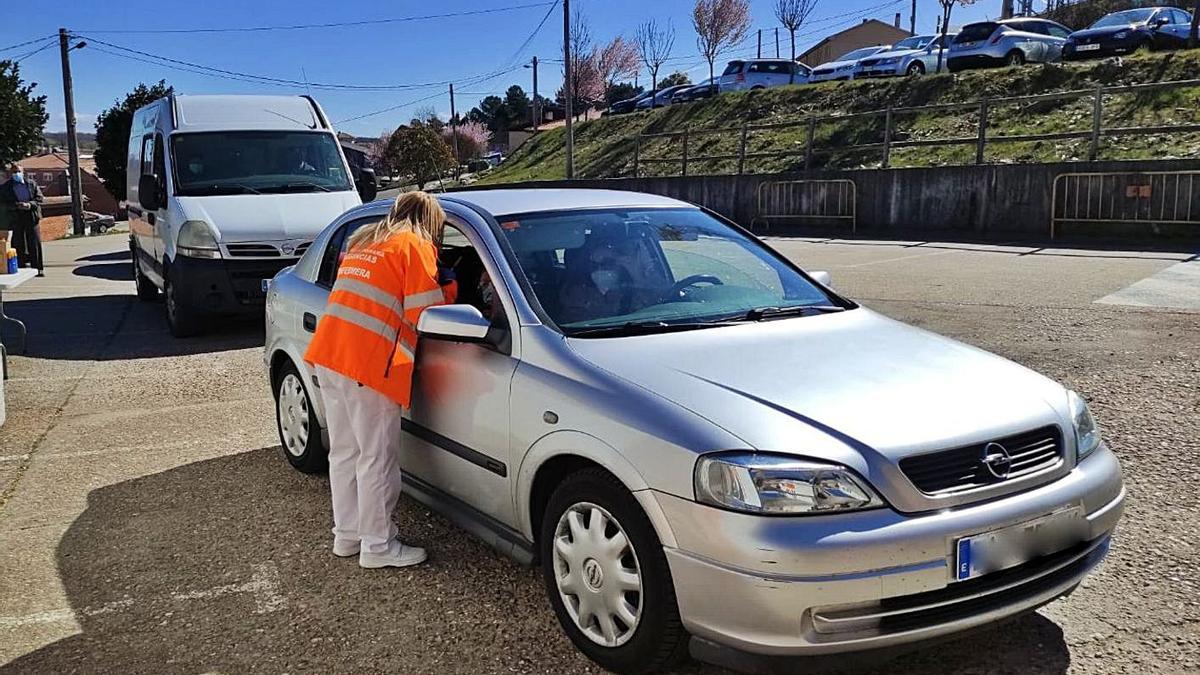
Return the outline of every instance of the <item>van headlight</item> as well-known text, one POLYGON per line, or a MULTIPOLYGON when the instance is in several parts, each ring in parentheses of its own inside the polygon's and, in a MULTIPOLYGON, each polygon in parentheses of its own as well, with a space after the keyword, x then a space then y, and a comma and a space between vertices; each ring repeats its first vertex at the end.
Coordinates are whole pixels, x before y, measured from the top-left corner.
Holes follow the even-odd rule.
POLYGON ((211 228, 206 222, 199 220, 189 220, 182 225, 177 240, 177 251, 183 255, 198 258, 221 258, 221 253, 214 234, 211 228))
POLYGON ((1077 460, 1081 460, 1095 451, 1101 441, 1099 429, 1090 411, 1086 402, 1080 395, 1073 391, 1068 391, 1068 397, 1071 417, 1075 435, 1077 448, 1077 460))
POLYGON ((845 467, 787 456, 747 452, 732 452, 701 456, 695 466, 694 485, 697 501, 726 509, 768 515, 800 515, 850 511, 883 506, 883 501, 865 482, 845 467))

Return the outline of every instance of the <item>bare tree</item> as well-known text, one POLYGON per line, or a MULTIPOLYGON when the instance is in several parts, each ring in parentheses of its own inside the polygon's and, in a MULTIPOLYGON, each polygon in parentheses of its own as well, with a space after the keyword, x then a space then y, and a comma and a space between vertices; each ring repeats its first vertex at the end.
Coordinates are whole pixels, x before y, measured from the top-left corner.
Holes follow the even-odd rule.
POLYGON ((617 36, 597 52, 596 67, 601 78, 607 87, 615 84, 617 79, 621 77, 633 77, 637 72, 640 65, 639 50, 635 44, 626 40, 622 36, 617 36))
POLYGON ((675 33, 672 23, 660 24, 653 19, 638 26, 635 38, 641 55, 642 62, 653 77, 651 90, 657 90, 657 76, 661 67, 669 57, 674 45, 675 33))
POLYGON ((948 47, 947 35, 949 22, 952 10, 956 4, 966 6, 973 4, 977 0, 938 0, 942 10, 942 17, 941 21, 939 47, 937 65, 935 72, 940 73, 942 69, 943 59, 948 47))
MULTIPOLYGON (((776 0, 774 7, 775 18, 789 31, 791 47, 791 59, 794 63, 796 57, 796 32, 807 19, 817 5, 817 0, 776 0)), ((794 83, 794 67, 789 83, 794 83)))
POLYGON ((696 0, 693 12, 693 25, 697 34, 697 47, 709 65, 710 79, 714 77, 714 61, 720 52, 740 42, 745 36, 750 27, 749 0, 696 0))
POLYGON ((561 97, 571 96, 572 103, 577 117, 580 109, 584 110, 585 118, 587 107, 604 96, 604 83, 597 68, 598 57, 588 22, 582 13, 577 10, 572 13, 570 33, 571 79, 569 83, 565 82, 563 88, 560 92, 561 97))

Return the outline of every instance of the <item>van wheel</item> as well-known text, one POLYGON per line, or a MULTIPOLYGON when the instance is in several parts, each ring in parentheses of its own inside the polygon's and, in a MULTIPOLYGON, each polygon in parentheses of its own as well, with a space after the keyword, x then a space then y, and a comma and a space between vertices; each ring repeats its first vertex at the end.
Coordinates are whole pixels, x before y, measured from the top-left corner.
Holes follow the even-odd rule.
POLYGON ((915 61, 910 64, 906 71, 907 76, 919 76, 925 74, 926 70, 924 64, 919 61, 915 61))
POLYGON ((687 656, 688 635, 680 619, 673 582, 662 546, 650 522, 633 495, 609 473, 596 467, 571 474, 555 490, 549 499, 540 529, 540 557, 548 596, 560 623, 577 648, 602 667, 620 673, 646 673, 675 666, 687 656))
POLYGON ((132 270, 135 283, 137 297, 141 300, 149 302, 157 299, 159 293, 157 288, 149 279, 145 277, 140 268, 138 248, 132 242, 130 246, 132 257, 132 270))
POLYGON ((1020 66, 1026 64, 1026 58, 1023 52, 1018 49, 1013 49, 1005 56, 1005 64, 1009 66, 1020 66))
POLYGON ((173 282, 171 271, 167 268, 164 275, 164 291, 166 315, 169 329, 173 336, 179 338, 194 336, 201 331, 201 317, 198 311, 180 303, 177 296, 177 284, 173 282))
POLYGON ((320 428, 311 399, 302 377, 295 365, 289 359, 279 370, 274 379, 274 391, 276 406, 277 429, 285 457, 292 467, 304 473, 319 473, 328 469, 328 453, 321 440, 320 428))

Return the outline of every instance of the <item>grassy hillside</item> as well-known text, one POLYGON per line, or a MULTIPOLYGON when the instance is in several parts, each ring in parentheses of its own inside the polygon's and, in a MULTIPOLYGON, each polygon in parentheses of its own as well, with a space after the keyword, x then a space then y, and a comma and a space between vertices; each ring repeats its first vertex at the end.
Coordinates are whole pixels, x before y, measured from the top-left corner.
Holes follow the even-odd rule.
MULTIPOLYGON (((683 130, 728 129, 732 131, 692 137, 689 156, 736 154, 739 140, 735 129, 744 123, 761 124, 803 120, 812 115, 828 115, 932 104, 976 101, 983 97, 1007 97, 1149 82, 1200 78, 1200 50, 1066 64, 1050 64, 919 77, 795 86, 725 95, 696 103, 578 123, 575 134, 577 177, 590 178, 631 176, 636 134, 683 130)), ((1104 126, 1164 125, 1200 122, 1200 87, 1105 96, 1104 126)), ((1090 130, 1093 101, 1086 99, 992 106, 989 115, 989 136, 1090 130)), ((839 151, 846 145, 883 141, 883 116, 820 124, 816 130, 814 168, 849 168, 878 165, 879 151, 839 151)), ((482 178, 484 184, 563 178, 565 167, 562 129, 545 132, 525 144, 502 165, 482 178)), ((1100 159, 1200 157, 1200 134, 1107 137, 1101 144, 1100 159)), ((894 141, 975 136, 978 117, 977 110, 896 115, 894 141)), ((1087 139, 1079 140, 987 143, 987 162, 1030 162, 1087 159, 1087 139)), ((974 163, 974 145, 893 148, 890 165, 898 167, 974 163)), ((804 149, 806 131, 803 125, 753 132, 747 139, 748 153, 804 149)), ((803 155, 747 160, 745 171, 751 174, 803 168, 803 155)), ((641 158, 679 158, 679 138, 642 141, 641 158)), ((733 173, 736 161, 691 162, 689 174, 733 173)), ((679 172, 678 164, 642 164, 642 175, 673 175, 679 172)))

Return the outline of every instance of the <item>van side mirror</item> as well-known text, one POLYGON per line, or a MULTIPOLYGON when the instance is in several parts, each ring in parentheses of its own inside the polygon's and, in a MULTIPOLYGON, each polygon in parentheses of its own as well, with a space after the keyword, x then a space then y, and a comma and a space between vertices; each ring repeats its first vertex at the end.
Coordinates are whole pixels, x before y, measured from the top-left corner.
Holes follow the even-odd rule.
POLYGON ((827 271, 814 271, 809 273, 809 276, 815 281, 826 287, 832 287, 831 282, 831 274, 827 271))
POLYGON ((360 171, 358 179, 356 181, 356 188, 362 202, 367 203, 375 200, 378 193, 378 187, 375 173, 373 169, 365 168, 360 171))
POLYGON ((418 323, 418 332, 424 337, 459 342, 484 342, 492 325, 476 307, 465 304, 430 306, 422 311, 418 323))
POLYGON ((157 175, 144 174, 139 177, 138 184, 138 198, 139 204, 145 211, 154 211, 159 209, 161 205, 162 197, 159 193, 159 184, 157 175))

